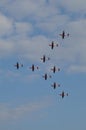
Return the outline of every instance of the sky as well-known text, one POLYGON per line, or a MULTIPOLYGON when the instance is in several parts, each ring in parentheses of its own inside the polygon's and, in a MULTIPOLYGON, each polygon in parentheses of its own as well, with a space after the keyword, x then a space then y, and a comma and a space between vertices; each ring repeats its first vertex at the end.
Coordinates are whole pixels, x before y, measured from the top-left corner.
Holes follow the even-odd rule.
POLYGON ((35 130, 33 129, 40 130, 48 129, 50 130, 54 129, 55 130, 59 129, 60 130, 71 130, 76 129, 81 130, 81 129, 85 130, 86 128, 86 73, 86 10, 86 1, 84 0, 47 0, 0 0, 0 130, 35 130), (59 73, 57 70, 55 74, 50 70, 54 65, 60 69, 59 73), (64 29, 66 34, 69 33, 69 37, 65 36, 63 40, 60 35, 64 29), (43 63, 41 59, 44 55, 51 58, 44 63, 43 63), (58 44, 58 47, 55 46, 53 50, 49 46, 53 40, 55 44, 58 44), (54 90, 51 86, 55 82, 61 85, 54 90), (30 68, 33 64, 40 69, 36 69, 33 73, 30 68), (24 65, 17 70, 15 65, 18 62, 24 65), (59 95, 63 91, 69 95, 63 98, 59 95), (46 81, 43 77, 46 72, 48 74, 48 79, 46 81), (53 78, 49 78, 50 74, 53 78))

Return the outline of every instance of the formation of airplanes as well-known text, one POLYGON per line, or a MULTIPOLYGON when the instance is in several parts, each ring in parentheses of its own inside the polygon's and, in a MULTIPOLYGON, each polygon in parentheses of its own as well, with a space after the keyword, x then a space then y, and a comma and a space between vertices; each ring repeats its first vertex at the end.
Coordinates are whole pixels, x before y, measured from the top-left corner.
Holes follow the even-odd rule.
MULTIPOLYGON (((45 55, 42 56, 44 57, 41 57, 42 62, 44 63, 49 60, 50 60, 50 57, 48 57, 45 55)), ((56 71, 60 71, 60 68, 59 68, 54 65, 50 70, 54 73, 56 73, 56 71)), ((69 33, 65 33, 65 31, 64 31, 60 34, 59 34, 62 38, 63 40, 65 37, 65 36, 69 37, 69 33)), ((48 45, 51 47, 52 51, 54 47, 58 47, 58 44, 54 43, 54 41, 52 41, 51 44, 48 45)), ((35 68, 37 71, 39 68, 39 67, 34 65, 33 63, 31 67, 28 68, 31 69, 34 73, 35 68)), ((54 88, 52 89, 57 89, 55 88, 60 87, 60 84, 59 84, 55 82, 52 84, 50 85, 54 88)), ((48 78, 52 78, 52 76, 46 73, 42 76, 46 81, 48 78)), ((18 68, 23 67, 23 64, 20 64, 18 61, 14 66, 17 68, 15 69, 20 69, 18 68)), ((68 96, 68 93, 65 93, 63 90, 62 93, 61 93, 58 95, 62 97, 63 98, 65 97, 63 96, 68 96)))

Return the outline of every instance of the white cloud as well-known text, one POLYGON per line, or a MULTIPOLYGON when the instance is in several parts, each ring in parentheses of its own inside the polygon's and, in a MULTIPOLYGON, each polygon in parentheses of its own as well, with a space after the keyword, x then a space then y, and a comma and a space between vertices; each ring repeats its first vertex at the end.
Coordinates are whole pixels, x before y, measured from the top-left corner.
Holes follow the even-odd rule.
POLYGON ((0 13, 0 36, 7 35, 11 34, 13 30, 12 25, 12 20, 7 17, 4 15, 0 13))
POLYGON ((19 119, 22 118, 23 118, 29 115, 29 116, 34 113, 38 112, 41 113, 39 111, 44 109, 50 106, 51 104, 50 100, 48 99, 44 100, 46 101, 43 101, 39 102, 41 101, 33 103, 28 103, 23 105, 17 106, 19 107, 14 107, 14 108, 7 104, 0 104, 0 119, 1 121, 6 120, 6 121, 19 119))
POLYGON ((69 19, 69 17, 65 15, 61 15, 57 14, 59 15, 56 14, 52 16, 41 21, 39 21, 36 23, 36 27, 37 27, 44 31, 48 33, 48 34, 51 33, 54 35, 52 36, 56 35, 56 30, 57 32, 58 27, 60 27, 68 23, 69 19))
POLYGON ((68 68, 68 72, 79 73, 86 73, 86 66, 80 66, 76 65, 72 65, 68 68))
POLYGON ((40 57, 41 58, 43 54, 48 54, 48 48, 47 48, 49 40, 48 42, 48 38, 44 37, 46 36, 38 35, 40 36, 35 36, 31 38, 32 37, 26 38, 28 37, 23 38, 19 39, 21 38, 17 39, 17 40, 15 44, 15 50, 17 51, 17 55, 21 55, 23 57, 21 58, 26 58, 30 60, 40 61, 40 57))
POLYGON ((17 35, 27 35, 32 33, 33 29, 32 24, 25 22, 16 22, 15 25, 15 27, 17 35))
POLYGON ((9 0, 2 0, 4 1, 0 1, 1 8, 4 4, 5 5, 11 1, 9 0))
MULTIPOLYGON (((70 21, 69 25, 67 26, 69 27, 71 32, 72 32, 73 37, 77 39, 75 40, 79 39, 80 40, 81 38, 81 41, 83 37, 84 39, 86 35, 85 27, 86 29, 86 19, 81 19, 74 21, 70 21)), ((70 36, 71 36, 71 35, 70 34, 70 36)))
MULTIPOLYGON (((66 1, 59 1, 60 5, 63 6, 66 10, 74 12, 79 12, 80 14, 81 10, 83 14, 83 10, 85 14, 86 10, 86 6, 85 8, 86 2, 85 0, 71 0, 73 1, 69 0, 64 0, 66 1)), ((58 2, 57 1, 57 3, 58 3, 58 2)))
POLYGON ((47 18, 47 17, 51 17, 51 16, 59 14, 59 12, 58 8, 55 7, 55 4, 47 4, 46 0, 40 0, 42 1, 38 0, 37 1, 33 0, 23 0, 25 1, 21 0, 14 0, 16 1, 6 2, 8 3, 3 3, 2 6, 4 8, 0 9, 4 12, 7 12, 8 15, 18 20, 20 20, 24 18, 27 18, 29 20, 36 20, 36 21, 40 20, 40 21, 47 18))
POLYGON ((14 46, 11 40, 0 40, 0 58, 9 56, 13 54, 14 50, 14 46))
POLYGON ((7 12, 7 16, 0 14, 1 24, 0 25, 1 30, 0 32, 1 36, 9 34, 11 34, 11 36, 8 35, 7 39, 1 39, 0 42, 0 56, 6 56, 14 54, 23 58, 28 58, 26 59, 32 60, 39 61, 43 54, 50 55, 50 49, 48 45, 53 40, 59 42, 61 46, 54 50, 54 56, 50 56, 53 58, 57 61, 63 61, 65 65, 66 64, 77 64, 81 65, 81 63, 84 67, 86 64, 85 56, 86 54, 86 43, 85 45, 86 37, 86 30, 85 32, 86 24, 86 20, 84 19, 78 19, 75 21, 71 18, 70 20, 70 14, 69 16, 67 12, 64 16, 64 12, 60 12, 62 8, 59 7, 63 7, 68 9, 66 10, 77 11, 79 12, 79 9, 84 9, 85 0, 81 1, 76 1, 78 0, 73 1, 69 1, 67 0, 64 2, 54 0, 53 3, 51 0, 47 3, 46 1, 42 0, 43 1, 37 0, 38 1, 32 0, 33 1, 28 0, 22 1, 24 0, 7 1, 3 0, 5 1, 1 3, 2 7, 3 7, 2 12, 7 12), (62 41, 60 37, 59 39, 59 34, 63 29, 67 30, 70 34, 70 38, 66 38, 62 41), (14 20, 9 19, 10 15, 14 20), (33 35, 30 37, 29 33, 33 35), (74 2, 75 4, 72 3, 74 2))

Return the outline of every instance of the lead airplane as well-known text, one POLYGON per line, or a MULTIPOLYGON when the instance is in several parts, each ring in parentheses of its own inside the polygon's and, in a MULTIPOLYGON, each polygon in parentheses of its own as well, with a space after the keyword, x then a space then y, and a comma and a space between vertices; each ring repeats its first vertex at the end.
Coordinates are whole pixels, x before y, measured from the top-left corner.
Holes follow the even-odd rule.
POLYGON ((41 59, 44 63, 46 60, 50 60, 50 58, 45 56, 44 54, 43 57, 41 59))
POLYGON ((58 94, 63 98, 65 97, 63 96, 68 96, 68 93, 65 93, 63 90, 61 94, 58 94))
POLYGON ((18 62, 14 65, 18 70, 20 67, 20 66, 23 67, 23 64, 19 64, 18 62))
POLYGON ((58 48, 58 44, 55 44, 53 40, 51 44, 49 44, 49 47, 50 45, 52 50, 56 45, 58 48))
POLYGON ((56 71, 60 71, 60 68, 56 68, 56 66, 55 66, 52 68, 51 69, 53 72, 54 74, 56 71))
POLYGON ((29 68, 32 69, 33 72, 35 69, 39 69, 38 65, 37 68, 33 63, 32 66, 29 68))
POLYGON ((69 33, 65 34, 65 31, 63 31, 62 34, 58 34, 62 37, 63 40, 65 37, 65 36, 69 37, 69 33))
POLYGON ((60 87, 60 84, 58 84, 55 82, 51 85, 55 90, 57 88, 55 87, 60 87))

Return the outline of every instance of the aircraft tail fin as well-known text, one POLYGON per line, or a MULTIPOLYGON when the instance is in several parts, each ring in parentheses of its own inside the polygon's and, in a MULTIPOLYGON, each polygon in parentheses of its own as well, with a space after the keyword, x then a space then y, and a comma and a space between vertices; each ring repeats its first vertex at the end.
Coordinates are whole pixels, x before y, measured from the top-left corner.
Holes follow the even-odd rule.
POLYGON ((23 64, 21 64, 21 67, 23 67, 23 64))
POLYGON ((68 96, 68 93, 65 95, 68 96))
POLYGON ((68 32, 67 36, 69 37, 70 34, 68 32))
POLYGON ((51 74, 50 76, 49 74, 49 78, 52 78, 51 74))

